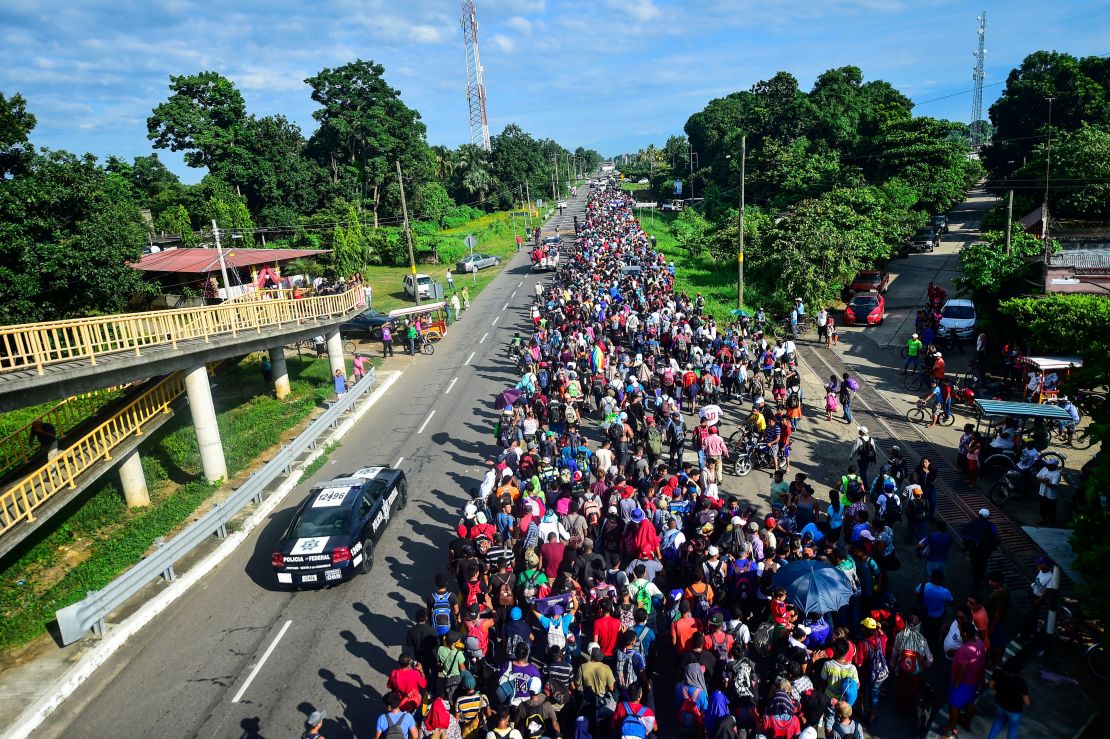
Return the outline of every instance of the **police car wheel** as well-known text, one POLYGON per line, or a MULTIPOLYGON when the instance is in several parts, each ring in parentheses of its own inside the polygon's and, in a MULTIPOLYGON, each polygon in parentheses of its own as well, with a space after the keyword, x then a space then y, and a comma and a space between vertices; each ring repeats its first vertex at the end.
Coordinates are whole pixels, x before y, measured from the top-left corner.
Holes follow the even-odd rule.
POLYGON ((374 551, 373 546, 373 542, 368 538, 362 541, 362 552, 363 558, 360 564, 360 570, 363 574, 367 574, 371 571, 373 564, 374 551))
POLYGON ((407 482, 402 482, 398 487, 399 499, 395 510, 403 510, 406 506, 408 501, 407 492, 407 482))

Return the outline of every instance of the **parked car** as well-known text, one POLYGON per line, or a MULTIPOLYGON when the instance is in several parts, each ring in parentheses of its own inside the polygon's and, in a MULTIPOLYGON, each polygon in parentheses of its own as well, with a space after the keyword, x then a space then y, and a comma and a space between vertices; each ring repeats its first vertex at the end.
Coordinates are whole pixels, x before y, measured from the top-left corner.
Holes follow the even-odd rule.
POLYGON ((374 545, 379 540, 391 518, 407 505, 407 481, 402 471, 386 467, 365 467, 343 477, 314 485, 276 545, 272 558, 272 565, 278 585, 311 587, 334 584, 350 579, 360 572, 368 573, 373 565, 374 545))
POLYGON ((381 327, 390 320, 388 316, 371 308, 340 324, 340 332, 345 336, 350 334, 365 335, 372 339, 381 339, 381 327))
POLYGON ((931 216, 928 225, 934 229, 939 234, 947 234, 949 231, 948 219, 947 215, 941 214, 931 216))
POLYGON ((679 200, 680 201, 664 201, 660 207, 660 211, 675 211, 675 212, 683 210, 683 202, 679 200))
POLYGON ((885 306, 885 297, 876 291, 856 293, 848 303, 844 311, 844 320, 847 325, 861 324, 866 325, 878 325, 883 322, 885 306))
POLYGON ((432 280, 427 274, 419 273, 417 275, 407 274, 403 280, 404 292, 410 296, 415 297, 418 288, 420 298, 430 297, 432 290, 432 280))
POLYGON ((886 293, 889 282, 889 274, 879 270, 861 270, 847 287, 847 291, 851 294, 862 292, 874 291, 880 293, 886 293))
POLYGON ((459 272, 468 273, 475 269, 480 270, 489 267, 500 265, 500 258, 491 255, 474 253, 460 260, 456 264, 456 268, 459 272))
POLYGON ((559 200, 557 204, 557 208, 563 209, 567 207, 567 202, 564 200, 559 200))
POLYGON ((945 302, 940 311, 941 319, 939 325, 940 332, 953 333, 960 338, 970 338, 975 335, 977 324, 977 313, 973 302, 966 299, 950 299, 945 302))
POLYGON ((914 235, 909 238, 908 245, 910 251, 919 252, 932 252, 939 244, 939 236, 935 230, 931 227, 923 227, 916 230, 914 235))

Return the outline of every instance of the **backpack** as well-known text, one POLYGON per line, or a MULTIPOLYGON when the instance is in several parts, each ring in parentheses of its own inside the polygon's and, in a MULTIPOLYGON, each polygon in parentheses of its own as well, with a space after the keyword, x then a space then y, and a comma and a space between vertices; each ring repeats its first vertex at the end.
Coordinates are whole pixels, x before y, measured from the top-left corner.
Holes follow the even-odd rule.
MULTIPOLYGON (((647 582, 638 585, 632 595, 635 603, 637 607, 642 608, 649 614, 651 613, 653 604, 651 595, 648 591, 647 582)), ((633 583, 630 582, 629 589, 632 589, 633 583)))
POLYGON ((450 601, 451 593, 433 593, 433 606, 431 610, 432 622, 434 624, 437 636, 444 636, 450 631, 453 624, 453 616, 450 601))
POLYGON ((893 524, 901 521, 903 517, 900 497, 897 494, 891 493, 887 495, 886 505, 883 510, 883 521, 888 524, 893 524))
POLYGON ((730 650, 729 635, 723 631, 714 633, 708 634, 712 650, 718 660, 724 661, 728 659, 730 650), (721 636, 721 641, 717 641, 717 636, 721 636))
POLYGON ((911 650, 903 650, 899 656, 897 665, 900 672, 909 675, 918 675, 922 670, 922 662, 919 654, 911 650))
POLYGON ((614 443, 619 443, 623 439, 624 427, 623 423, 618 419, 611 423, 607 431, 608 438, 614 443))
POLYGON ((773 622, 767 621, 759 624, 752 636, 752 646, 757 653, 766 654, 770 652, 773 640, 775 626, 773 622))
POLYGON ((537 709, 527 714, 522 724, 524 736, 528 739, 541 739, 545 734, 545 722, 541 713, 537 709))
POLYGON ((796 409, 800 407, 801 403, 798 393, 792 391, 787 394, 785 401, 785 405, 787 409, 796 409))
POLYGON ((478 622, 471 622, 468 628, 465 644, 468 657, 475 661, 484 659, 488 651, 488 643, 489 637, 488 632, 479 627, 478 622))
POLYGON ((509 607, 515 605, 515 599, 512 585, 510 580, 506 579, 498 586, 497 605, 503 607, 509 607))
POLYGON ((872 647, 869 652, 868 663, 871 685, 876 686, 880 684, 888 678, 890 674, 888 662, 882 649, 872 647))
POLYGON ((666 368, 663 373, 663 386, 673 386, 674 382, 674 374, 672 368, 666 368))
POLYGON ((407 733, 403 731, 401 725, 406 713, 398 713, 396 723, 392 719, 392 715, 387 712, 386 717, 387 727, 385 731, 382 735, 382 739, 406 739, 407 733))
POLYGON ((756 686, 756 669, 753 661, 743 657, 728 667, 728 674, 731 688, 735 696, 739 698, 754 698, 756 686))
POLYGON ((662 434, 656 425, 648 428, 646 436, 646 445, 647 449, 651 454, 656 455, 660 454, 662 450, 662 434))
POLYGON ((871 463, 876 459, 876 453, 875 444, 873 439, 868 439, 868 441, 861 445, 861 447, 858 452, 859 459, 864 462, 871 463))
POLYGON ((566 647, 566 636, 561 627, 561 617, 557 618, 550 618, 546 634, 547 642, 547 646, 562 649, 566 647))
POLYGON ((685 733, 692 735, 700 734, 704 724, 703 714, 696 702, 701 693, 701 688, 696 688, 693 693, 688 695, 684 686, 682 693, 683 700, 677 714, 679 729, 685 733))
POLYGON ((621 724, 619 738, 622 739, 646 739, 647 735, 647 729, 641 718, 646 713, 646 709, 642 707, 636 712, 633 712, 629 703, 625 702, 623 705, 626 715, 621 724))
POLYGON ((635 651, 631 651, 619 650, 616 655, 617 659, 616 681, 618 686, 622 688, 626 688, 634 684, 638 681, 638 677, 634 659, 635 651))
POLYGON ((525 604, 531 606, 538 592, 538 580, 541 573, 537 570, 530 576, 528 576, 522 585, 522 597, 525 604))
POLYGON ((704 621, 708 616, 710 608, 710 604, 708 598, 708 592, 709 588, 707 587, 699 591, 695 590, 691 587, 691 591, 694 595, 694 601, 692 611, 695 618, 704 621))
POLYGON ((857 392, 861 389, 858 381, 854 378, 849 377, 847 381, 847 387, 853 392, 857 392))
POLYGON ((859 501, 863 495, 864 491, 862 481, 857 477, 852 477, 848 479, 846 487, 846 494, 849 500, 853 502, 859 501))
POLYGON ((565 419, 568 424, 577 424, 579 420, 578 413, 573 405, 567 404, 565 414, 565 419))
POLYGON ((708 562, 706 562, 706 568, 707 580, 709 584, 713 589, 715 593, 723 595, 725 587, 725 576, 727 569, 723 561, 718 560, 716 569, 708 562))
POLYGON ((476 604, 484 600, 483 595, 483 583, 479 580, 477 581, 465 581, 466 593, 466 604, 467 606, 476 604))
POLYGON ((846 725, 840 723, 839 721, 835 721, 829 736, 839 739, 862 739, 863 737, 860 725, 857 721, 853 720, 846 725))

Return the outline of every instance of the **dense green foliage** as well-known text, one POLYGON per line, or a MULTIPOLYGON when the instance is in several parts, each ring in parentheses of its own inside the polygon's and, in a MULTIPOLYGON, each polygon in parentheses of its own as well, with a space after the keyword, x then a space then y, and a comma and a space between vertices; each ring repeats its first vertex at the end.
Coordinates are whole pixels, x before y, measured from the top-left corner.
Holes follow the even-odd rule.
POLYGON ((983 173, 977 162, 968 158, 966 125, 912 115, 912 102, 884 81, 864 82, 862 71, 852 66, 823 72, 809 92, 800 90, 796 78, 783 71, 749 89, 716 99, 690 117, 685 126, 686 137, 671 137, 661 149, 651 145, 620 167, 628 179, 650 178, 655 198, 672 198, 674 179, 683 180, 683 196, 693 193, 705 199, 698 207, 702 220, 685 211, 673 225, 677 243, 696 256, 704 249, 733 263, 738 245, 736 219, 743 139, 746 135, 745 222, 758 221, 756 228, 746 226, 748 277, 754 292, 776 309, 784 309, 798 295, 815 304, 832 302, 856 270, 887 261, 928 214, 948 210, 983 173))
POLYGON ((982 234, 982 240, 965 247, 960 254, 962 283, 976 292, 996 294, 1003 292, 1010 285, 1009 294, 1024 292, 1027 286, 1022 279, 1040 271, 1043 262, 1044 244, 1042 240, 1028 234, 1017 224, 1012 229, 1010 252, 1005 251, 1005 231, 987 231, 982 234), (1012 285, 1016 281, 1021 284, 1012 285))

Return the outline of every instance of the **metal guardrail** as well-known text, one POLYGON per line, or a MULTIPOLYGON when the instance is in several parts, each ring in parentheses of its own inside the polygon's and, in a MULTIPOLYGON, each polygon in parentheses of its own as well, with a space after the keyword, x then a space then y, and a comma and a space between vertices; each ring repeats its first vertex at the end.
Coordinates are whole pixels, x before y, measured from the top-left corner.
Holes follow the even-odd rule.
MULTIPOLYGON (((124 386, 113 386, 69 397, 51 407, 36 418, 53 426, 58 438, 62 438, 75 427, 85 422, 103 406, 117 397, 124 386)), ((29 461, 41 451, 41 445, 30 433, 32 420, 0 440, 0 475, 4 475, 29 461)))
POLYGON ((179 342, 229 334, 236 336, 241 332, 259 332, 265 327, 343 315, 359 309, 366 303, 363 288, 353 288, 342 294, 315 297, 232 301, 217 306, 144 312, 0 327, 0 373, 32 369, 42 376, 45 366, 83 359, 96 366, 98 356, 126 352, 141 356, 143 347, 168 345, 176 349, 179 342))
POLYGON ((340 417, 373 388, 377 370, 370 368, 365 377, 355 384, 335 403, 224 501, 214 504, 213 509, 164 544, 155 552, 118 577, 100 591, 88 591, 86 598, 56 612, 62 644, 67 645, 80 639, 90 630, 101 636, 104 631, 104 619, 152 581, 161 577, 171 582, 176 576, 173 568, 177 562, 213 535, 223 538, 227 533, 227 523, 250 502, 261 503, 267 486, 281 474, 291 474, 296 458, 307 449, 314 448, 327 429, 338 426, 340 417))
POLYGON ((0 493, 0 535, 6 533, 22 521, 35 521, 34 511, 63 489, 75 489, 76 478, 101 461, 111 459, 112 451, 131 436, 143 434, 143 426, 159 415, 170 412, 170 405, 185 392, 184 372, 176 372, 159 382, 79 439, 68 445, 56 455, 0 493))

